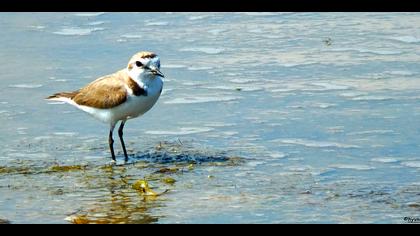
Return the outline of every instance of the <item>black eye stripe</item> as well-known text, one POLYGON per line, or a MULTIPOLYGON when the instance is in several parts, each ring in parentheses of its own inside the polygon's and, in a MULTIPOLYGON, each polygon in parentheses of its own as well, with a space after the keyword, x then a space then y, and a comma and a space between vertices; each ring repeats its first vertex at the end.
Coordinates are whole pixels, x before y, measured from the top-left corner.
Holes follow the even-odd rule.
POLYGON ((135 62, 137 67, 140 67, 144 65, 139 61, 137 61, 135 62))

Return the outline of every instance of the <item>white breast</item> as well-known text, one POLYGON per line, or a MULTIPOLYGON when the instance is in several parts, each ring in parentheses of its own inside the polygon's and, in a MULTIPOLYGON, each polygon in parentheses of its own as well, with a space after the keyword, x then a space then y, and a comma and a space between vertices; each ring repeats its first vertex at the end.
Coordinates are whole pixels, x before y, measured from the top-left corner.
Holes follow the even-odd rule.
POLYGON ((131 119, 142 115, 152 108, 157 101, 160 96, 163 84, 160 78, 156 79, 155 83, 147 88, 147 96, 136 96, 132 94, 128 96, 127 101, 122 105, 121 110, 121 114, 126 114, 126 119, 131 119))

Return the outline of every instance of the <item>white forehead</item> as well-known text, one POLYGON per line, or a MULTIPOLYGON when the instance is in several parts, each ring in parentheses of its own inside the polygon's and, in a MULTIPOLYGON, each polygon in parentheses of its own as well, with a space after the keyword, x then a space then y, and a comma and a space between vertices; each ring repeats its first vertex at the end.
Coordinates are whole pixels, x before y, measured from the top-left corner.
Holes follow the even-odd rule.
POLYGON ((157 56, 156 56, 152 58, 143 58, 147 60, 143 62, 150 64, 148 65, 153 65, 158 67, 159 69, 160 67, 160 58, 157 56))
POLYGON ((157 56, 156 56, 152 58, 147 58, 151 61, 149 62, 155 64, 157 63, 160 63, 160 58, 157 56))

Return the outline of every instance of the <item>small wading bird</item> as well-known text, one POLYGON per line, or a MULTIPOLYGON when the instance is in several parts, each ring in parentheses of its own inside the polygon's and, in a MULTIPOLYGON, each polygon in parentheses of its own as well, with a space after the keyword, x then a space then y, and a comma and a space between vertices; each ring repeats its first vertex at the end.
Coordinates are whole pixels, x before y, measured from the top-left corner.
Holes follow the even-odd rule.
POLYGON ((112 157, 112 161, 116 162, 113 144, 113 131, 119 120, 121 123, 118 132, 126 161, 127 163, 128 157, 123 138, 123 130, 125 122, 129 119, 135 118, 142 115, 152 108, 160 96, 163 86, 162 77, 165 77, 160 71, 160 59, 155 53, 142 51, 136 54, 130 59, 126 68, 109 75, 104 76, 97 79, 79 90, 72 92, 63 92, 57 93, 46 98, 50 100, 62 101, 72 105, 88 113, 100 121, 110 124, 109 141, 109 146, 112 157))

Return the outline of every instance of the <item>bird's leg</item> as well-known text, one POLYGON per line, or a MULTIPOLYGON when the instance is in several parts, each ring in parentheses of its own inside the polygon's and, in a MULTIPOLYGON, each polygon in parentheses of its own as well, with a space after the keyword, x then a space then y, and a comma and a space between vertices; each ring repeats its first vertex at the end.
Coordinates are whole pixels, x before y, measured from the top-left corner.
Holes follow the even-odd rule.
POLYGON ((125 157, 125 162, 129 161, 128 160, 128 157, 125 145, 123 138, 123 130, 125 122, 125 120, 123 120, 122 122, 121 120, 120 128, 119 126, 118 132, 120 140, 123 150, 125 157))
POLYGON ((112 135, 113 137, 113 131, 115 127, 115 124, 111 124, 110 128, 109 137, 109 144, 110 150, 112 157, 112 159, 115 163, 116 159, 115 157, 113 145, 114 141, 112 135))

